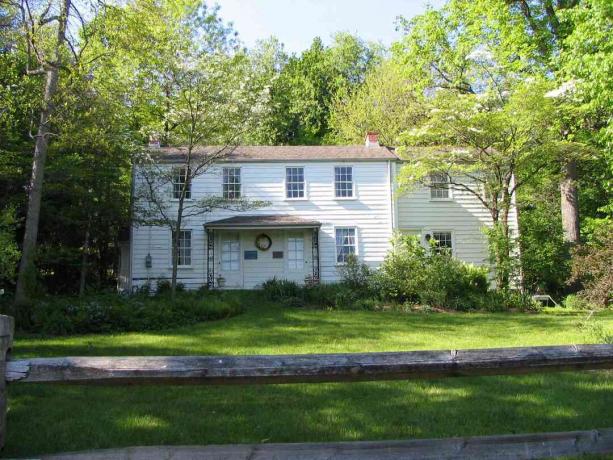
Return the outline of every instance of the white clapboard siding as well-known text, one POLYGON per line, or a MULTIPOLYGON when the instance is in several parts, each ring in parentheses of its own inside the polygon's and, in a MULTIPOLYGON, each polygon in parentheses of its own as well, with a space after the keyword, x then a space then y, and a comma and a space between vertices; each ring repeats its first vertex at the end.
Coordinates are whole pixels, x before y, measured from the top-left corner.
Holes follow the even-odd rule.
MULTIPOLYGON (((390 180, 390 164, 386 161, 348 163, 339 162, 269 163, 233 163, 227 166, 241 167, 242 196, 246 198, 271 202, 269 206, 241 214, 287 214, 321 222, 320 241, 320 275, 323 282, 337 281, 339 276, 336 262, 335 227, 357 227, 358 254, 361 260, 373 267, 379 266, 387 253, 392 232, 392 206, 390 180), (285 170, 286 166, 304 166, 307 195, 305 200, 285 200, 285 170), (340 200, 334 198, 334 165, 352 165, 356 199, 340 200)), ((143 285, 149 280, 154 283, 157 278, 169 278, 171 274, 170 233, 167 228, 138 227, 133 229, 132 254, 133 259, 132 272, 133 286, 143 285), (148 253, 152 255, 152 269, 145 269, 145 258, 148 253)), ((206 237, 203 227, 203 223, 234 216, 235 212, 221 210, 204 216, 190 219, 183 227, 192 230, 192 267, 179 269, 178 279, 189 288, 196 288, 206 283, 206 237)), ((209 195, 220 195, 222 191, 221 165, 196 178, 192 186, 192 199, 209 195)), ((284 269, 277 271, 280 263, 270 261, 273 265, 261 264, 262 272, 244 271, 244 287, 253 287, 262 283, 263 277, 270 278, 274 276, 296 278, 296 274, 287 275, 284 269)), ((305 254, 311 257, 311 236, 305 240, 305 254)), ((242 239, 241 260, 247 244, 245 235, 242 239)), ((287 237, 279 234, 284 246, 287 237)), ((309 274, 313 270, 309 264, 309 274)))
MULTIPOLYGON (((465 190, 453 189, 449 200, 439 200, 431 199, 429 187, 418 186, 408 191, 397 190, 395 194, 396 214, 396 225, 398 229, 422 234, 428 231, 448 231, 452 233, 453 247, 453 253, 455 257, 466 262, 478 265, 489 265, 489 259, 487 239, 484 233, 484 227, 491 227, 492 222, 490 214, 477 197, 465 190)), ((513 235, 518 236, 517 213, 513 206, 510 216, 510 224, 513 235)))

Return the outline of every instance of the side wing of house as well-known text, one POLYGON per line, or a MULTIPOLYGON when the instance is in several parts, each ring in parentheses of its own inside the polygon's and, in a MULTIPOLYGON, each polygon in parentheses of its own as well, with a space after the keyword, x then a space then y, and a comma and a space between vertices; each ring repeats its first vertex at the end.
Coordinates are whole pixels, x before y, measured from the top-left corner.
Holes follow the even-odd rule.
MULTIPOLYGON (((451 248, 453 256, 463 261, 477 265, 489 265, 488 241, 484 231, 484 227, 491 227, 492 220, 489 212, 475 195, 465 190, 450 187, 437 190, 422 185, 404 192, 396 190, 395 195, 395 227, 398 231, 419 236, 425 245, 427 239, 434 238, 441 244, 451 248)), ((514 205, 510 215, 511 229, 514 235, 518 236, 517 211, 514 205)), ((399 162, 396 166, 396 172, 403 166, 399 162)))

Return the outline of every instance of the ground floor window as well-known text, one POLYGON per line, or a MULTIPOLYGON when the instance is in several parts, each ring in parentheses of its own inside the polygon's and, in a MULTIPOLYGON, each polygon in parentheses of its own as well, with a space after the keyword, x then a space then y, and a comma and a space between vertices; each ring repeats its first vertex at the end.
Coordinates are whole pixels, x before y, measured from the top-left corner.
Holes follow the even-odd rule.
POLYGON ((288 262, 288 268, 291 270, 302 270, 304 263, 304 239, 301 237, 292 237, 288 239, 288 252, 287 256, 288 262))
POLYGON ((350 255, 356 253, 356 228, 335 228, 336 245, 337 263, 345 263, 350 255))
POLYGON ((451 253, 453 249, 453 245, 452 236, 451 232, 432 232, 432 238, 434 241, 434 250, 439 253, 446 252, 451 253))
POLYGON ((227 240, 223 240, 221 246, 221 269, 224 271, 238 271, 240 268, 240 245, 238 239, 229 239, 227 240))
MULTIPOLYGON (((178 266, 191 266, 191 230, 182 230, 179 232, 178 249, 177 247, 178 255, 178 266)), ((176 236, 176 232, 172 231, 172 241, 174 242, 176 236)))

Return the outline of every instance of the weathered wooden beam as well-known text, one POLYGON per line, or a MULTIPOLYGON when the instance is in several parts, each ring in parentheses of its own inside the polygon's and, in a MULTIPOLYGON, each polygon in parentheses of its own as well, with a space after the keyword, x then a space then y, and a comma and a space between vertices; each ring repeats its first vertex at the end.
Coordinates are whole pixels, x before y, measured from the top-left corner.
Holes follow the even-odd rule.
POLYGON ((70 383, 137 384, 151 383, 192 384, 245 384, 348 381, 437 378, 461 376, 473 376, 613 368, 613 344, 463 350, 340 354, 239 356, 93 357, 38 358, 9 361, 5 375, 7 381, 39 383, 47 382, 70 383))
POLYGON ((604 454, 613 452, 613 428, 599 430, 549 433, 418 440, 321 443, 273 444, 254 444, 232 445, 136 447, 42 456, 42 460, 147 460, 155 458, 178 460, 220 460, 239 460, 298 459, 321 460, 351 459, 356 460, 377 459, 382 460, 437 459, 495 459, 499 460, 536 459, 589 454, 604 454))
MULTIPOLYGON (((6 362, 9 351, 12 345, 14 329, 14 320, 12 317, 4 315, 0 315, 0 372, 4 374, 6 373, 6 362)), ((4 447, 6 436, 6 416, 7 406, 6 383, 5 379, 0 379, 0 450, 4 447)))

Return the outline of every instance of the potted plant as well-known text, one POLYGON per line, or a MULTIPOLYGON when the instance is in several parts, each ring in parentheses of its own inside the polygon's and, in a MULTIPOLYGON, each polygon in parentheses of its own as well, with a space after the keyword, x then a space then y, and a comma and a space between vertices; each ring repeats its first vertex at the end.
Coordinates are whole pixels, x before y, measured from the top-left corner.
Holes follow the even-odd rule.
POLYGON ((224 277, 220 275, 220 276, 217 277, 217 283, 218 287, 223 288, 225 285, 225 281, 226 281, 224 277))

